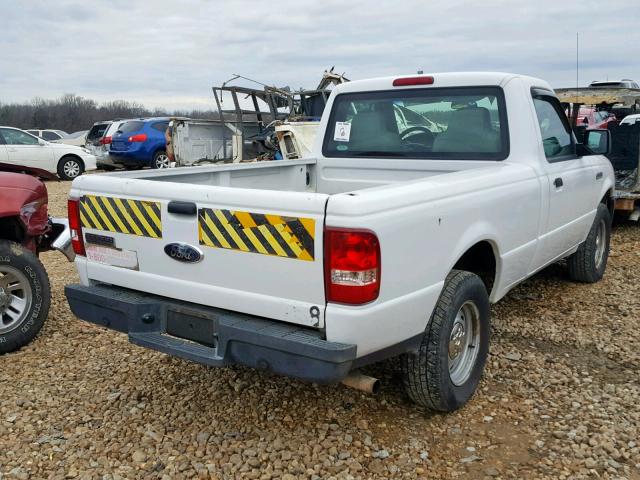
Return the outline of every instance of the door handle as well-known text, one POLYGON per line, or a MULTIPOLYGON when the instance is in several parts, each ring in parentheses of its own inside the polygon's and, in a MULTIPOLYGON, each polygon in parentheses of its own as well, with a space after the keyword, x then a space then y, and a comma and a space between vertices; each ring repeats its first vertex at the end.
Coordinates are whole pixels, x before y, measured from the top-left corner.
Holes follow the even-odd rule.
POLYGON ((603 172, 597 172, 596 175, 596 180, 599 180, 603 178, 603 172))
POLYGON ((169 202, 168 207, 168 212, 170 213, 184 215, 196 215, 197 211, 197 207, 195 203, 191 202, 176 201, 174 200, 169 202))
POLYGON ((559 177, 554 180, 554 186, 557 188, 559 188, 563 186, 563 181, 561 177, 559 177))

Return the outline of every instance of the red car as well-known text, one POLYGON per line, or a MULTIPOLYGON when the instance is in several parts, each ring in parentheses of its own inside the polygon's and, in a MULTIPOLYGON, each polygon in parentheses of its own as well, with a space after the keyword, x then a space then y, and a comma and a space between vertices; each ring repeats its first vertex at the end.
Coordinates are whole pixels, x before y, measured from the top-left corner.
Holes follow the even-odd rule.
MULTIPOLYGON (((56 249, 63 251, 70 260, 74 257, 70 246, 70 235, 66 219, 50 219, 47 209, 48 197, 45 185, 35 177, 21 173, 4 172, 0 171, 0 354, 16 350, 33 339, 40 330, 48 314, 50 303, 50 288, 47 274, 37 255, 42 251, 56 249)), ((30 172, 43 176, 52 176, 48 172, 36 171, 30 172)), ((8 169, 15 166, 4 166, 8 169)), ((0 170, 4 167, 0 163, 0 170)))
POLYGON ((599 111, 592 107, 581 106, 578 113, 577 124, 578 126, 582 125, 586 126, 588 130, 597 129, 607 129, 611 123, 617 124, 618 122, 614 114, 603 110, 599 111))

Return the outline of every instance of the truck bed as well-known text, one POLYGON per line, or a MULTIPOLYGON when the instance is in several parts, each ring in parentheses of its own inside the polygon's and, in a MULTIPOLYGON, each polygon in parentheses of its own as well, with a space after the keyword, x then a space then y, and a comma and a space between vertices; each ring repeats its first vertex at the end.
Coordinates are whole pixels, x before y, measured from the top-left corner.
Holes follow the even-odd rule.
MULTIPOLYGON (((352 195, 393 184, 421 183, 411 190, 430 188, 419 181, 427 177, 435 178, 454 172, 453 166, 463 170, 490 166, 492 162, 394 160, 392 167, 389 162, 370 159, 347 162, 343 159, 323 160, 321 170, 314 159, 306 159, 180 168, 150 171, 120 172, 95 176, 83 176, 75 180, 70 196, 79 200, 84 233, 89 235, 87 258, 76 261, 85 285, 90 280, 135 289, 143 289, 154 294, 196 303, 314 327, 324 327, 325 305, 323 258, 323 237, 327 204, 331 196, 352 195), (194 263, 184 263, 170 257, 167 247, 187 245, 199 250, 201 260, 194 263)), ((443 185, 434 185, 436 196, 443 185)))

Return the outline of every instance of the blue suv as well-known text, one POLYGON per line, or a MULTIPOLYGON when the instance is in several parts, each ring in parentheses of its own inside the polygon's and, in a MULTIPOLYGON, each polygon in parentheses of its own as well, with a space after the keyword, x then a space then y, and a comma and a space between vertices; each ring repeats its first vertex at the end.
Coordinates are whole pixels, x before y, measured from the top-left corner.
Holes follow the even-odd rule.
POLYGON ((130 120, 121 125, 119 129, 112 136, 109 154, 112 160, 127 167, 140 167, 149 166, 156 169, 169 167, 171 163, 166 151, 165 132, 169 123, 169 118, 149 118, 145 119, 130 120))

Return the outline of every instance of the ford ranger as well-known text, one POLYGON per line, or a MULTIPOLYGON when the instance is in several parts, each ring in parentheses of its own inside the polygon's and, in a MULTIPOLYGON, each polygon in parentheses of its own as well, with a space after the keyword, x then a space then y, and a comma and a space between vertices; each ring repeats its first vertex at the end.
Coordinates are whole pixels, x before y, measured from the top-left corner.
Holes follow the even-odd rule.
POLYGON ((500 300, 510 289, 546 266, 566 258, 569 280, 594 283, 603 276, 608 258, 614 174, 605 154, 610 142, 608 131, 589 130, 582 145, 577 143, 558 99, 544 80, 501 73, 445 73, 355 81, 334 87, 324 111, 311 157, 304 159, 82 176, 73 181, 69 202, 69 220, 80 283, 66 286, 67 301, 78 318, 126 333, 132 343, 214 367, 237 363, 319 383, 340 383, 359 367, 398 355, 409 398, 434 410, 452 411, 467 403, 478 385, 489 349, 490 303, 500 300))

